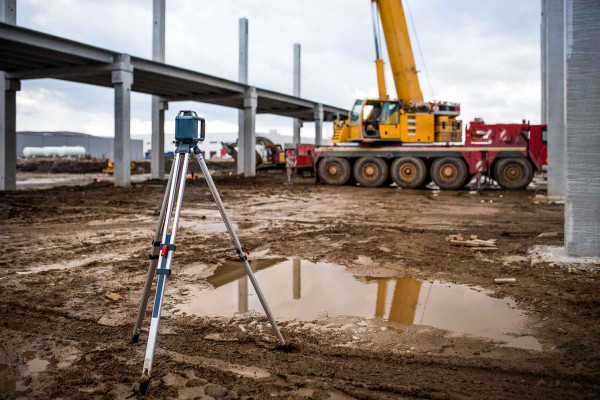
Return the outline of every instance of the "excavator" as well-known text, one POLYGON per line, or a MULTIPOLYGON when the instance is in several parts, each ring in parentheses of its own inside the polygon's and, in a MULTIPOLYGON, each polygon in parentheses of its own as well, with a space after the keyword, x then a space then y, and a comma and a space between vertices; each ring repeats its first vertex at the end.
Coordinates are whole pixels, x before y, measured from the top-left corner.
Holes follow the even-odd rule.
POLYGON ((547 163, 546 125, 531 125, 524 121, 519 124, 486 124, 480 118, 470 123, 463 140, 462 120, 458 119, 462 107, 456 102, 424 101, 420 86, 404 12, 401 0, 370 0, 371 4, 375 45, 378 97, 356 100, 347 119, 334 121, 333 146, 315 148, 313 158, 318 181, 332 185, 358 184, 363 187, 377 187, 393 183, 402 188, 421 188, 433 181, 440 189, 453 190, 465 186, 474 178, 491 178, 505 189, 523 189, 529 185, 536 171, 540 172, 547 163), (385 38, 397 99, 391 99, 386 87, 380 25, 385 38))

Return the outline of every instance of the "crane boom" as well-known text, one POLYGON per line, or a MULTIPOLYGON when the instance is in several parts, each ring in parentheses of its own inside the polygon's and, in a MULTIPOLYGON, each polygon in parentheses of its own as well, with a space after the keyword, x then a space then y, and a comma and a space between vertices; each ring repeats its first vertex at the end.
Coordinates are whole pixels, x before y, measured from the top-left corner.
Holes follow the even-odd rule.
MULTIPOLYGON (((372 2, 377 4, 389 57, 398 100, 405 101, 423 102, 423 96, 419 82, 405 16, 402 5, 401 0, 372 0, 372 2)), ((383 79, 383 74, 378 73, 378 84, 380 88, 386 85, 380 81, 383 79)))

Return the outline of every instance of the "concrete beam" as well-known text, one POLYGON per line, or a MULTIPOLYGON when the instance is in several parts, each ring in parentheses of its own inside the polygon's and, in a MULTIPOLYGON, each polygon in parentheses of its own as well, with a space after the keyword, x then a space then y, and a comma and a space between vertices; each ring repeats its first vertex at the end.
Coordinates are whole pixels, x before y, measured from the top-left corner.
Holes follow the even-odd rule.
POLYGON ((564 197, 565 193, 565 146, 564 107, 565 103, 564 84, 564 0, 546 0, 546 8, 544 16, 546 28, 546 111, 548 142, 548 195, 564 197))
POLYGON ((133 83, 133 68, 130 63, 130 56, 125 53, 117 57, 120 62, 129 67, 112 71, 112 81, 115 93, 115 116, 114 114, 115 126, 114 155, 114 178, 116 186, 130 186, 130 167, 131 157, 130 150, 131 146, 130 139, 130 113, 131 105, 130 101, 131 93, 131 87, 133 83))
MULTIPOLYGON (((293 74, 293 95, 297 97, 301 97, 301 44, 294 44, 293 74)), ((302 121, 298 119, 294 119, 293 124, 293 143, 301 143, 301 133, 302 121)))
MULTIPOLYGON (((239 18, 239 41, 238 64, 238 81, 243 84, 248 84, 248 19, 244 18, 239 18)), ((243 175, 245 170, 244 161, 245 152, 242 145, 245 135, 245 112, 244 109, 238 111, 238 148, 237 171, 238 175, 243 175)))
POLYGON ((321 104, 317 104, 314 110, 315 130, 315 145, 320 146, 322 143, 322 130, 324 114, 323 109, 323 105, 321 104))
POLYGON ((600 41, 600 0, 565 0, 565 31, 566 121, 566 186, 565 209, 565 243, 566 251, 569 256, 584 257, 600 257, 600 156, 600 131, 598 127, 600 120, 598 112, 600 108, 600 56, 597 45, 600 41))
POLYGON ((243 121, 243 135, 240 136, 238 142, 238 172, 241 163, 243 176, 248 177, 256 176, 256 147, 255 125, 257 102, 256 88, 252 87, 249 87, 246 92, 246 96, 244 100, 243 121))
MULTIPOLYGON (((151 130, 152 134, 151 141, 151 177, 154 179, 164 179, 165 160, 164 159, 164 111, 168 108, 168 104, 162 101, 159 96, 152 96, 151 109, 151 130)), ((165 59, 165 45, 166 13, 165 0, 153 0, 153 40, 152 44, 153 54, 152 60, 164 63, 165 59)))

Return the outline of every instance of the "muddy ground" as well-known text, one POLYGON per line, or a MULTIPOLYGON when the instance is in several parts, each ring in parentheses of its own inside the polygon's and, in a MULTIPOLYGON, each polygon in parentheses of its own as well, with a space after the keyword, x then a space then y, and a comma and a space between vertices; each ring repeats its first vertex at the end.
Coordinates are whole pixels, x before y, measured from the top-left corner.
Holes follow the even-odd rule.
MULTIPOLYGON (((528 249, 535 245, 561 245, 564 206, 543 200, 539 191, 509 192, 499 190, 444 192, 432 190, 412 191, 315 185, 310 179, 296 178, 292 185, 284 184, 283 175, 267 173, 252 179, 241 179, 221 169, 215 179, 243 243, 258 257, 299 257, 304 260, 340 264, 356 276, 405 277, 475 285, 500 298, 511 297, 527 316, 526 330, 542 344, 538 351, 505 346, 501 343, 424 326, 353 317, 331 316, 309 321, 282 321, 282 334, 298 347, 290 354, 279 350, 264 317, 254 313, 218 318, 181 314, 177 305, 193 295, 194 288, 208 288, 207 277, 233 253, 225 233, 194 227, 195 218, 201 220, 206 210, 215 208, 203 180, 190 181, 186 188, 183 225, 179 231, 173 269, 168 285, 149 398, 204 398, 315 398, 319 399, 468 398, 594 398, 600 394, 600 279, 592 272, 528 261, 528 249), (458 232, 498 239, 499 251, 482 254, 449 245, 444 237, 458 232), (496 277, 515 277, 517 284, 494 286, 496 277), (536 238, 541 232, 557 232, 556 236, 536 238)), ((147 257, 165 182, 148 181, 117 189, 107 182, 0 194, 0 398, 135 398, 144 356, 148 319, 138 345, 128 344, 148 263, 147 257)))

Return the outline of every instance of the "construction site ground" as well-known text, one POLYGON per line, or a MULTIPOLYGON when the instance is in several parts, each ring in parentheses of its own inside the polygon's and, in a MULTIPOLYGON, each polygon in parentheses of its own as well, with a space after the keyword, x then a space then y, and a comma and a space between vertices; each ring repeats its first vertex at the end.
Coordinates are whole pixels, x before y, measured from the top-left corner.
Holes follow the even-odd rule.
MULTIPOLYGON (((497 189, 453 191, 318 186, 313 179, 296 177, 287 185, 282 172, 269 172, 250 179, 235 177, 233 166, 212 165, 216 183, 239 234, 254 260, 302 260, 303 284, 320 279, 305 272, 336 268, 351 277, 347 284, 370 288, 370 282, 385 279, 421 285, 465 288, 481 298, 481 305, 500 299, 514 311, 491 309, 485 313, 494 321, 495 313, 518 311, 525 322, 516 328, 530 345, 520 346, 471 334, 438 328, 415 318, 414 324, 375 316, 376 306, 371 298, 364 301, 373 314, 322 315, 311 319, 281 318, 282 334, 295 345, 290 352, 280 350, 264 315, 256 312, 220 316, 181 311, 197 296, 201 296, 208 311, 218 308, 217 290, 211 292, 210 276, 221 266, 235 259, 227 234, 216 227, 215 206, 202 178, 187 183, 173 267, 167 288, 149 397, 183 399, 232 399, 311 398, 322 399, 463 398, 597 398, 600 394, 600 283, 594 262, 581 269, 571 264, 557 266, 531 260, 530 250, 535 246, 560 246, 563 240, 563 205, 548 200, 540 189, 512 192, 497 189), (468 247, 451 246, 445 237, 459 233, 497 240, 497 251, 471 252, 468 247), (494 278, 516 278, 514 285, 495 285, 494 278)), ((62 186, 61 174, 20 173, 19 180, 46 179, 41 187, 32 184, 0 197, 0 398, 135 399, 143 364, 149 312, 138 344, 128 343, 148 266, 148 254, 166 181, 134 182, 130 188, 115 188, 107 179, 88 184, 80 175, 77 186, 62 186)), ((331 301, 352 296, 352 292, 323 287, 316 293, 302 292, 303 300, 326 293, 331 301)), ((278 284, 291 294, 292 278, 287 277, 278 284)), ((279 298, 268 297, 276 314, 279 298)), ((449 310, 445 314, 451 320, 463 320, 449 310)), ((267 296, 273 282, 263 280, 267 296)), ((476 313, 480 304, 466 304, 476 313)), ((257 272, 259 283, 267 273, 257 272)))

